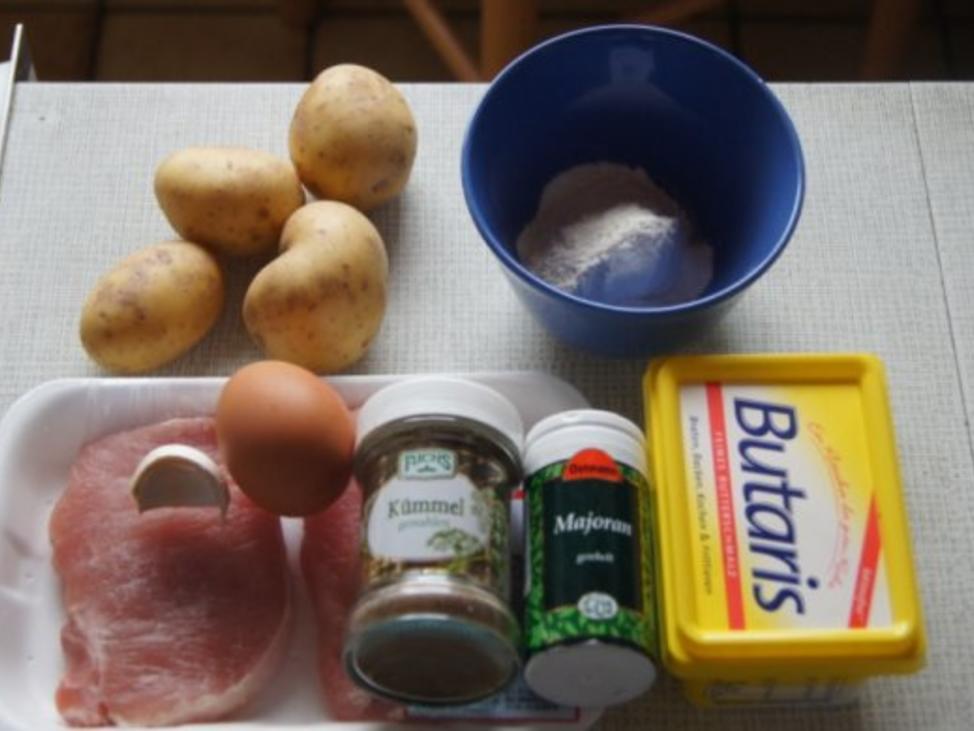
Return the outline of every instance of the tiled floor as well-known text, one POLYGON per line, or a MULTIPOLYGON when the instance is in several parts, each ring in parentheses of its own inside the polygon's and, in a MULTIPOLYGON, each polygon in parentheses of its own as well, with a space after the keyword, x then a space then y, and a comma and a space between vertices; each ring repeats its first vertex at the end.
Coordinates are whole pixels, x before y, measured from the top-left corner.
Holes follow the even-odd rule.
MULTIPOLYGON (((375 16, 336 13, 325 17, 318 23, 314 34, 313 69, 318 70, 339 62, 354 62, 370 66, 391 79, 402 80, 444 81, 452 79, 448 69, 423 37, 415 24, 405 13, 392 13, 375 16)), ((451 25, 470 53, 476 53, 478 48, 478 25, 474 14, 464 14, 451 17, 451 25)))
MULTIPOLYGON (((452 76, 399 3, 391 0, 320 0, 318 21, 305 28, 283 22, 277 0, 0 0, 0 58, 4 58, 14 22, 25 22, 40 79, 147 80, 250 80, 254 81, 303 80, 327 65, 347 60, 369 65, 395 80, 450 80, 452 76)), ((729 0, 724 7, 679 26, 733 51, 769 80, 857 80, 872 0, 729 0)), ((974 0, 930 0, 896 77, 914 79, 974 79, 974 0)), ((591 24, 629 18, 654 4, 635 0, 543 0, 539 38, 591 24)), ((454 29, 475 57, 478 50, 477 0, 439 0, 454 29)))
MULTIPOLYGON (((762 20, 743 23, 741 30, 741 57, 763 76, 775 79, 805 81, 843 81, 857 78, 866 37, 865 26, 857 24, 839 23, 810 19, 801 25, 781 20, 762 20)), ((940 35, 928 24, 917 30, 902 65, 902 77, 913 79, 944 79, 949 77, 940 35)))
POLYGON ((184 12, 150 12, 142 13, 108 12, 102 21, 99 51, 96 56, 95 75, 97 79, 119 81, 158 81, 167 80, 206 81, 215 79, 233 81, 280 81, 305 78, 308 38, 302 30, 285 26, 274 14, 251 12, 230 15, 211 13, 192 16, 184 12))
POLYGON ((0 2, 0 59, 7 59, 14 24, 22 21, 25 25, 35 65, 45 79, 72 79, 89 78, 95 37, 98 29, 97 17, 92 8, 83 2, 73 3, 71 7, 45 9, 45 3, 39 1, 35 4, 42 7, 38 10, 24 11, 12 3, 0 2))

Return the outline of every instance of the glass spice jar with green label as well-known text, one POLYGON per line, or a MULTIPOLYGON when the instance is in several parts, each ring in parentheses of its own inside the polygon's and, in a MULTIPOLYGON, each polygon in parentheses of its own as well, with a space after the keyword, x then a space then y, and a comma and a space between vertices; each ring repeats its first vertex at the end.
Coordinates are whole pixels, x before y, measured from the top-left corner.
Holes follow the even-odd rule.
POLYGON ((643 434, 636 425, 615 413, 593 410, 576 410, 553 415, 535 425, 527 435, 524 455, 526 513, 525 588, 526 682, 538 695, 559 704, 599 707, 629 701, 649 688, 657 674, 651 657, 656 651, 656 612, 653 588, 651 521, 643 434))
POLYGON ((518 411, 507 399, 484 385, 456 378, 428 377, 401 381, 374 394, 359 411, 355 474, 363 490, 362 543, 362 592, 351 616, 343 654, 349 675, 363 687, 380 695, 414 703, 447 704, 470 702, 497 692, 513 678, 519 667, 518 624, 509 607, 509 494, 520 481, 520 448, 524 431, 518 411))

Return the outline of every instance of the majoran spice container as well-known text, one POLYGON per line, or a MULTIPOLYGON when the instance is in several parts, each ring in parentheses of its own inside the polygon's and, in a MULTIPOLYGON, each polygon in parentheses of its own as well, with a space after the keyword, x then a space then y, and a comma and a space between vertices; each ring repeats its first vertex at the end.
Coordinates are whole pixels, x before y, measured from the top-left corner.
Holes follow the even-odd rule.
POLYGON ((653 362, 644 384, 659 532, 664 665, 683 681, 688 697, 703 705, 833 705, 853 700, 860 682, 873 675, 911 672, 923 665, 925 639, 882 364, 874 356, 853 354, 683 356, 653 362))
POLYGON ((363 589, 351 616, 343 654, 350 677, 370 691, 396 700, 424 704, 459 704, 483 698, 501 690, 519 671, 519 626, 509 607, 509 496, 520 480, 520 449, 524 431, 518 411, 507 399, 484 385, 456 378, 428 377, 403 381, 375 393, 359 411, 355 473, 364 493, 362 536, 363 589))
POLYGON ((527 520, 525 622, 527 660, 524 678, 535 693, 558 704, 598 708, 627 701, 648 690, 657 673, 650 655, 656 650, 656 611, 653 587, 652 541, 644 439, 639 427, 615 413, 593 410, 576 410, 553 415, 535 425, 526 437, 525 454, 527 520))

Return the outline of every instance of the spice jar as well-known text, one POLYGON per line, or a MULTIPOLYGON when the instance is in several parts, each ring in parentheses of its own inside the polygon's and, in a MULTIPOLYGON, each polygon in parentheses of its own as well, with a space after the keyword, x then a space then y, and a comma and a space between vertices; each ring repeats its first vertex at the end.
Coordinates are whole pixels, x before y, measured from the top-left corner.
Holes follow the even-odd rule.
POLYGON ((651 524, 644 441, 641 430, 629 420, 610 412, 587 409, 558 413, 537 423, 527 435, 524 460, 527 525, 525 615, 524 627, 528 656, 524 678, 536 694, 556 703, 586 707, 600 707, 629 701, 649 688, 657 674, 651 657, 656 651, 656 612, 653 589, 651 524))
POLYGON ((364 494, 362 525, 363 582, 361 595, 352 613, 344 650, 345 669, 356 682, 372 692, 401 701, 429 704, 465 703, 491 695, 507 684, 519 670, 518 624, 509 607, 509 495, 520 479, 519 453, 524 431, 518 410, 504 397, 484 385, 456 378, 430 377, 401 381, 374 394, 359 411, 355 472, 364 494))

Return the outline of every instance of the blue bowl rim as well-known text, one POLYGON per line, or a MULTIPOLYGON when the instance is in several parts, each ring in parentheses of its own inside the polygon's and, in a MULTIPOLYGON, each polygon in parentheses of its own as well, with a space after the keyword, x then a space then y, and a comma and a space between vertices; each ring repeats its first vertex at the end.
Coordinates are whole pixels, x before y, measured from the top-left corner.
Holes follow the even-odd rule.
POLYGON ((803 208, 805 185, 805 166, 799 137, 792 121, 783 104, 755 71, 731 54, 706 40, 675 30, 644 24, 603 24, 564 33, 535 45, 511 61, 490 83, 467 126, 461 151, 461 180, 466 206, 481 236, 507 269, 529 284, 560 300, 604 312, 671 315, 687 313, 709 308, 736 295, 754 283, 778 259, 794 232, 803 208), (798 178, 789 218, 776 243, 762 261, 744 276, 728 286, 709 295, 686 302, 667 306, 625 306, 608 304, 574 295, 550 284, 527 269, 492 234, 479 207, 472 199, 470 163, 471 151, 471 135, 486 105, 496 89, 519 64, 551 46, 571 41, 578 37, 620 31, 634 31, 651 35, 662 35, 696 46, 702 50, 717 55, 755 83, 784 124, 788 143, 797 163, 798 178))

